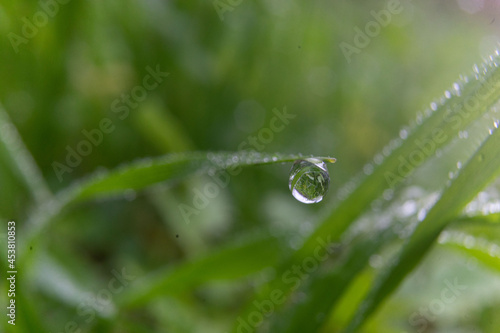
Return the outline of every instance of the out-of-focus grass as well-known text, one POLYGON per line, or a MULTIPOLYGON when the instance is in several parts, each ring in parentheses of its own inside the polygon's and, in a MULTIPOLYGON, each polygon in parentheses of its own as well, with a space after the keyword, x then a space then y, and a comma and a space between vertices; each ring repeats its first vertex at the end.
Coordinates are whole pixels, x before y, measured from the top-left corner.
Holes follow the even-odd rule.
MULTIPOLYGON (((220 20, 211 2, 153 1, 72 1, 59 7, 58 13, 16 52, 8 39, 9 33, 22 34, 24 16, 31 20, 40 8, 38 2, 7 2, 0 6, 0 70, 0 99, 51 189, 55 192, 98 169, 110 169, 138 158, 190 150, 233 151, 271 122, 274 107, 297 116, 268 143, 263 144, 262 151, 336 156, 330 193, 320 205, 301 205, 287 192, 288 166, 266 166, 245 169, 187 224, 178 208, 180 204, 193 205, 194 189, 202 190, 212 179, 208 176, 194 177, 173 186, 127 194, 123 199, 85 203, 63 212, 33 245, 17 241, 30 256, 19 270, 19 332, 25 332, 64 331, 73 320, 81 330, 92 332, 134 331, 157 332, 221 332, 231 327, 256 288, 273 277, 272 268, 241 279, 197 285, 174 295, 160 294, 141 308, 120 308, 119 298, 149 274, 182 267, 218 251, 220 247, 253 234, 278 237, 280 249, 296 249, 304 236, 316 227, 317 216, 337 205, 340 187, 363 169, 364 165, 421 109, 475 62, 493 51, 497 25, 494 6, 469 14, 454 3, 403 3, 403 10, 348 64, 339 47, 340 42, 353 43, 355 25, 362 28, 373 19, 369 11, 387 8, 387 2, 242 2, 220 20), (52 163, 65 163, 68 146, 73 149, 85 138, 81 130, 91 131, 107 116, 116 128, 59 182, 52 163), (112 109, 113 102, 142 84, 148 68, 158 67, 170 74, 122 119, 112 109), (114 271, 124 268, 135 278, 112 298, 112 303, 92 305, 91 296, 107 289, 114 271)), ((369 332, 415 330, 408 317, 438 296, 444 280, 463 276, 471 292, 464 293, 446 312, 427 324, 450 332, 462 312, 468 311, 469 317, 459 323, 493 332, 496 304, 493 298, 479 298, 499 282, 479 265, 480 274, 470 275, 470 253, 437 249, 365 330, 369 332)), ((0 215, 3 221, 15 220, 20 230, 34 207, 34 199, 4 147, 0 145, 0 215)), ((414 176, 423 194, 437 190, 463 148, 459 147, 414 176)), ((336 308, 324 330, 336 331, 344 325, 356 305, 336 308)), ((371 267, 354 282, 366 290, 373 279, 371 267)), ((243 264, 227 261, 237 277, 243 264)), ((353 289, 348 290, 353 299, 362 299, 353 289)), ((378 256, 369 261, 376 269, 378 256)))

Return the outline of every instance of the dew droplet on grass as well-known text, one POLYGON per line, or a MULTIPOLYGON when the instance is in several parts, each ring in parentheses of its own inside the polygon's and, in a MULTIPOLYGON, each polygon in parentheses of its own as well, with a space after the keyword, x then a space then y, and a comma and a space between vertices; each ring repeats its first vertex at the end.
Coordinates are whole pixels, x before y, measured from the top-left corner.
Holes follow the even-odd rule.
POLYGON ((328 171, 325 162, 319 159, 313 158, 309 158, 307 159, 295 161, 290 171, 289 180, 289 188, 291 191, 293 196, 300 202, 308 204, 320 202, 328 190, 330 179, 328 171))

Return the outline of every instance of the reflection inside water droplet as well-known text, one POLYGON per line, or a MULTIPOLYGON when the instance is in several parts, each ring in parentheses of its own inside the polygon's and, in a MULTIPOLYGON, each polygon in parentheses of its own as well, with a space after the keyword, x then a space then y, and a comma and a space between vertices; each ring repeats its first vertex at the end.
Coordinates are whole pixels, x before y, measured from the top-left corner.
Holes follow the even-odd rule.
POLYGON ((289 182, 289 187, 294 197, 300 202, 308 204, 320 202, 328 190, 330 179, 326 164, 321 160, 314 158, 309 158, 307 159, 295 161, 290 171, 289 182))

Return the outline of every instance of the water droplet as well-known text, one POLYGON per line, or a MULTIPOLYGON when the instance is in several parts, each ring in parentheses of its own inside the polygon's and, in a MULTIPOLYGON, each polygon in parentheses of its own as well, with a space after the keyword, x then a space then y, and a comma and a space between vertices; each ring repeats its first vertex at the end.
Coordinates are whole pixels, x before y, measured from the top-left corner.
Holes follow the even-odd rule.
POLYGON ((404 140, 407 138, 408 134, 408 133, 406 129, 402 129, 399 133, 400 138, 404 140))
POLYGON ((309 158, 307 159, 295 161, 290 171, 289 182, 289 187, 294 197, 300 202, 310 204, 320 202, 328 190, 330 179, 326 164, 321 160, 314 158, 309 158))
POLYGON ((467 235, 463 243, 464 245, 467 249, 471 249, 475 244, 475 238, 473 236, 469 235, 467 235))
POLYGON ((458 83, 454 83, 453 86, 453 87, 459 97, 461 94, 461 89, 459 84, 458 83))
POLYGON ((367 175, 371 175, 369 174, 373 173, 374 168, 372 164, 370 163, 366 164, 363 168, 363 172, 367 175))
POLYGON ((382 154, 378 153, 380 154, 377 154, 374 158, 374 162, 378 165, 380 165, 383 161, 384 158, 382 154))
POLYGON ((427 211, 424 209, 422 209, 418 212, 417 217, 418 221, 423 221, 425 218, 427 214, 427 211))
POLYGON ((457 169, 461 169, 462 165, 462 163, 463 162, 459 161, 457 163, 457 169))

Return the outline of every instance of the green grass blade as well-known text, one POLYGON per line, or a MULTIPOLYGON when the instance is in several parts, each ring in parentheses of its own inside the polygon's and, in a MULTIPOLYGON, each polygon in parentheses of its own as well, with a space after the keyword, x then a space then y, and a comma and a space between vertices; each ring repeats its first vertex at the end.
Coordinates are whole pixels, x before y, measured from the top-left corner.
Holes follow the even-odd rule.
POLYGON ((313 274, 313 278, 309 280, 306 287, 299 290, 306 295, 304 300, 294 303, 292 307, 286 308, 277 316, 273 316, 271 320, 271 332, 315 332, 323 325, 323 320, 311 320, 311 318, 317 318, 320 313, 327 319, 333 305, 340 299, 347 287, 358 275, 366 266, 366 262, 373 254, 378 252, 383 245, 397 237, 392 230, 386 229, 359 240, 350 245, 350 251, 336 263, 334 268, 326 273, 313 274), (329 291, 327 296, 325 291, 329 291))
POLYGON ((261 236, 250 240, 240 241, 197 259, 185 263, 175 268, 169 267, 151 274, 137 282, 128 290, 121 295, 118 301, 120 305, 127 307, 137 307, 157 297, 175 294, 209 281, 237 279, 259 271, 276 263, 283 252, 279 240, 273 237, 261 236))
MULTIPOLYGON (((148 158, 125 165, 109 172, 98 172, 84 180, 78 182, 58 194, 56 199, 52 200, 45 205, 40 206, 31 216, 26 225, 24 238, 29 245, 50 221, 56 217, 61 211, 72 203, 98 198, 121 195, 131 190, 140 190, 159 183, 173 181, 195 174, 221 170, 226 170, 230 177, 241 173, 240 167, 274 164, 278 163, 291 162, 304 157, 299 154, 280 154, 260 153, 252 151, 241 151, 239 152, 195 152, 171 154, 153 159, 148 158)), ((325 157, 316 157, 333 162, 335 158, 325 157)))
POLYGON ((356 313, 346 332, 356 332, 365 321, 377 308, 397 287, 401 282, 423 258, 447 224, 455 218, 465 206, 469 202, 489 183, 500 174, 500 131, 496 130, 485 141, 461 171, 458 176, 444 192, 439 200, 430 210, 426 217, 417 227, 411 237, 406 243, 395 261, 386 271, 382 273, 356 313))
MULTIPOLYGON (((486 266, 496 271, 500 271, 500 246, 496 243, 500 236, 500 213, 491 213, 491 214, 461 218, 448 227, 439 235, 438 245, 456 250, 464 254, 475 258, 486 266)), ((497 207, 498 202, 492 202, 492 207, 497 207)))
POLYGON ((482 237, 478 237, 465 232, 451 231, 443 231, 439 239, 439 245, 447 247, 456 250, 466 255, 472 256, 487 267, 496 271, 500 271, 500 247, 495 242, 482 237))
POLYGON ((207 173, 210 169, 217 170, 226 169, 231 176, 239 173, 238 168, 246 166, 291 162, 301 157, 301 155, 272 154, 242 151, 240 152, 222 152, 212 153, 198 152, 171 154, 161 158, 140 160, 126 165, 108 173, 99 174, 92 176, 87 179, 72 186, 69 193, 73 200, 78 201, 99 197, 117 195, 129 190, 138 190, 161 182, 177 180, 196 173, 207 173))

